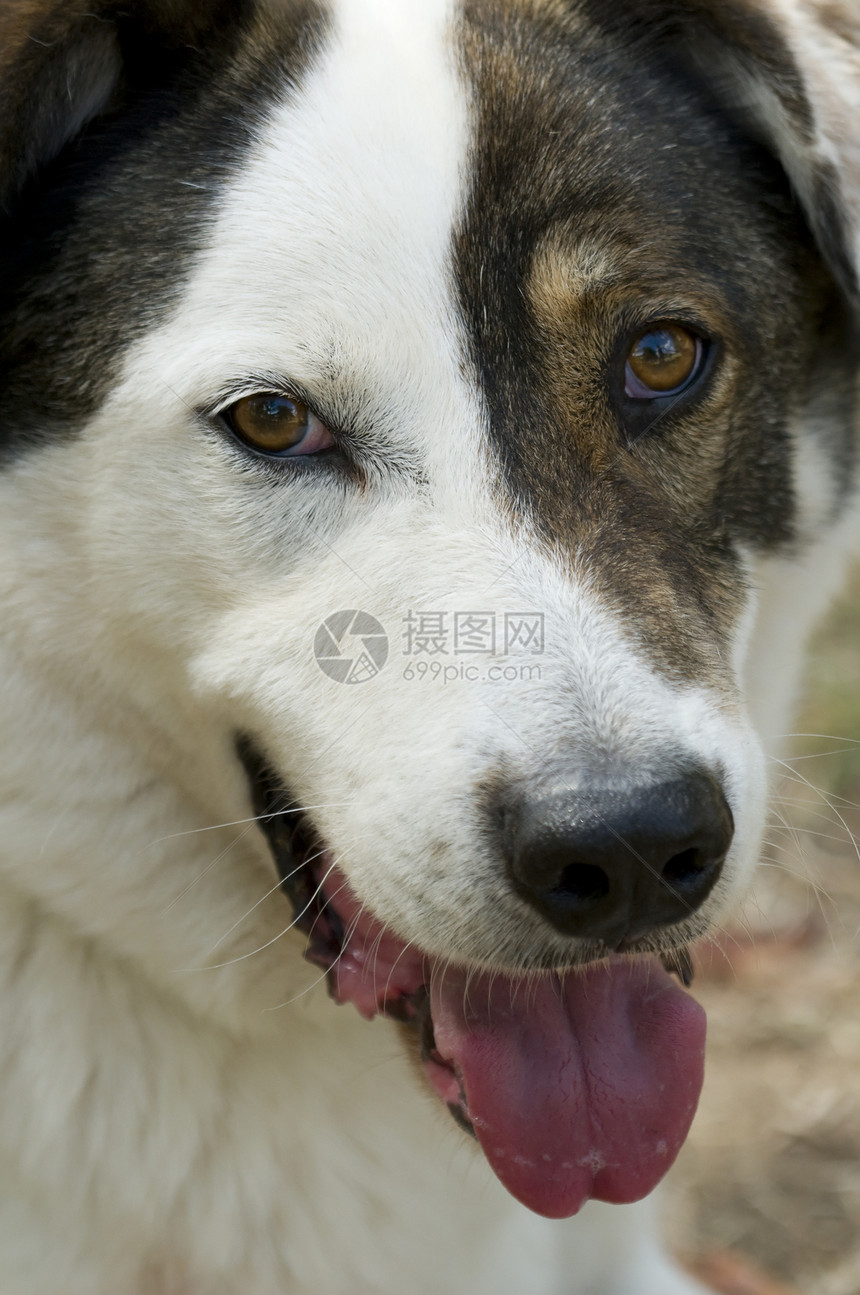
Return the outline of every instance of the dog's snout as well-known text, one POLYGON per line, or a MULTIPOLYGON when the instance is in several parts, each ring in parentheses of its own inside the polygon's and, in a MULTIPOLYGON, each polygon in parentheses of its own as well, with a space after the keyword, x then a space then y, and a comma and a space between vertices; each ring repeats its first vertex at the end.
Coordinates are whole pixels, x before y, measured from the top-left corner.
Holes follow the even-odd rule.
POLYGON ((572 790, 553 787, 527 797, 505 812, 506 865, 515 891, 558 930, 567 935, 599 940, 611 949, 623 948, 661 927, 682 922, 704 902, 718 878, 735 829, 731 812, 718 782, 711 775, 697 771, 669 781, 628 786, 623 789, 572 790))

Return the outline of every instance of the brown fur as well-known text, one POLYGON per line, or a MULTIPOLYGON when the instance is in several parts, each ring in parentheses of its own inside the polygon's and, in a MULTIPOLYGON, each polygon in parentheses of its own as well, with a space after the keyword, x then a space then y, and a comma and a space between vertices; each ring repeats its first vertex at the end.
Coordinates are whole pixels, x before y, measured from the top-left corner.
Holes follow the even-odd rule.
POLYGON ((728 681, 724 660, 745 584, 737 561, 741 546, 776 548, 792 544, 795 507, 786 440, 815 383, 822 351, 820 323, 844 319, 835 286, 806 230, 783 173, 739 117, 721 108, 676 20, 698 23, 697 42, 736 40, 736 54, 773 84, 801 142, 810 140, 813 120, 798 67, 759 9, 737 0, 724 7, 693 1, 674 7, 633 0, 612 9, 582 0, 568 6, 468 2, 462 57, 476 86, 483 148, 458 246, 462 294, 513 509, 527 508, 545 534, 621 613, 656 662, 671 676, 728 681), (694 398, 655 402, 652 412, 624 404, 623 359, 637 328, 667 317, 685 320, 713 342, 712 372, 694 398))
POLYGON ((837 0, 823 0, 812 5, 812 11, 819 22, 851 47, 860 47, 860 13, 854 8, 837 0))

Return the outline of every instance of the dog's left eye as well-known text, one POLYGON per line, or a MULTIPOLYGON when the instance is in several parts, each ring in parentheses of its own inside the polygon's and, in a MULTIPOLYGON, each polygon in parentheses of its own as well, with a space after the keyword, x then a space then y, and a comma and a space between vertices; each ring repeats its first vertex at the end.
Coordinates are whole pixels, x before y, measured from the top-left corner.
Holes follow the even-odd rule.
POLYGON ((625 395, 632 400, 652 400, 680 394, 702 373, 705 357, 705 345, 702 339, 683 326, 675 323, 663 323, 646 329, 636 338, 627 355, 625 381, 625 395))
POLYGON ((222 412, 221 416, 232 432, 242 441, 259 453, 281 457, 294 457, 312 455, 333 447, 334 440, 328 429, 306 404, 294 398, 274 393, 262 393, 242 398, 222 412))

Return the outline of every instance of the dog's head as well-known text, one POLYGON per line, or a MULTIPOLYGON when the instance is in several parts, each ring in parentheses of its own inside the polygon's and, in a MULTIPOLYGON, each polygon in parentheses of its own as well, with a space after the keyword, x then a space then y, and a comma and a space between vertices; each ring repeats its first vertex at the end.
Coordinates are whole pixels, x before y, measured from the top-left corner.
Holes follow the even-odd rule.
MULTIPOLYGON (((11 4, 0 22, 0 153, 4 272, 0 318, 3 484, 10 533, 21 533, 20 624, 51 626, 80 680, 97 665, 100 691, 148 718, 147 759, 219 819, 254 804, 312 957, 326 968, 337 996, 418 1024, 433 1085, 474 1131, 511 1190, 545 1213, 570 1213, 589 1191, 622 1200, 647 1190, 670 1162, 692 1115, 700 1072, 700 1019, 645 953, 683 970, 686 944, 719 920, 745 887, 757 857, 765 802, 764 759, 746 701, 753 669, 765 698, 782 665, 758 653, 763 573, 835 519, 850 489, 856 389, 853 337, 860 224, 857 21, 838 5, 716 0, 393 2, 45 3, 11 4), (569 1132, 559 1103, 581 1097, 569 1132)), ((241 930, 253 949, 267 930, 250 917, 241 930)), ((239 898, 247 850, 231 862, 239 898)))

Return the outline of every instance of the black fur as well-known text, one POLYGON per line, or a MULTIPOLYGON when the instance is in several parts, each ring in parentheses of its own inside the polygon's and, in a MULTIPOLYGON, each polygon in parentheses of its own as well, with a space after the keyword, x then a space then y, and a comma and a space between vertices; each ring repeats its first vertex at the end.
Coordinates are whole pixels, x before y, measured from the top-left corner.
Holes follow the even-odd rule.
MULTIPOLYGON (((313 1, 287 5, 276 31, 257 29, 251 0, 237 0, 220 8, 200 47, 176 41, 174 31, 144 24, 91 22, 87 30, 94 65, 105 67, 105 29, 122 60, 104 111, 27 180, 21 192, 9 191, 0 223, 0 369, 4 415, 0 423, 0 456, 8 458, 30 445, 73 433, 104 399, 125 348, 163 318, 178 295, 195 253, 205 244, 208 224, 221 191, 246 154, 254 125, 271 101, 299 79, 313 58, 325 21, 313 1)), ((31 87, 39 149, 22 157, 16 174, 28 173, 49 142, 38 94, 49 91, 60 71, 52 64, 31 87)), ((86 63, 79 32, 73 47, 75 64, 86 63)), ((21 104, 15 121, 26 132, 21 104)))

